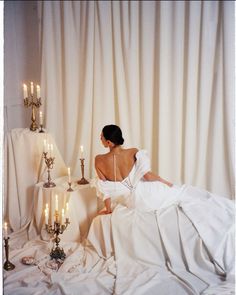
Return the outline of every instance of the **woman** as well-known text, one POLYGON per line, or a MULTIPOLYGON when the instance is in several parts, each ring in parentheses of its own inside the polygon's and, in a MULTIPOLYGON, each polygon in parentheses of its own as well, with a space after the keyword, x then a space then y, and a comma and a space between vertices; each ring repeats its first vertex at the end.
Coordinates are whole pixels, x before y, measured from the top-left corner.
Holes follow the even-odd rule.
POLYGON ((88 240, 100 256, 108 258, 114 255, 117 269, 116 276, 116 294, 157 294, 156 290, 162 294, 199 294, 212 285, 221 284, 222 280, 234 279, 234 202, 230 200, 192 186, 184 185, 178 187, 151 172, 149 159, 145 151, 134 148, 128 149, 121 148, 124 141, 120 128, 115 125, 108 125, 103 128, 101 135, 102 144, 110 150, 107 154, 95 156, 95 165, 97 176, 93 183, 96 188, 98 196, 102 198, 106 206, 92 222, 88 236, 88 240), (128 292, 124 289, 129 285, 128 292))
POLYGON ((98 182, 98 193, 103 194, 103 199, 106 207, 100 211, 99 214, 109 214, 112 212, 111 205, 111 196, 113 201, 117 201, 117 196, 126 196, 125 204, 127 205, 145 210, 151 210, 158 209, 163 202, 166 201, 168 190, 168 195, 176 195, 176 187, 174 188, 173 184, 163 179, 150 171, 150 163, 145 151, 135 148, 125 149, 121 147, 124 142, 121 129, 115 125, 106 125, 101 132, 101 140, 104 147, 109 149, 109 153, 95 156, 95 167, 98 177, 103 182, 98 182), (156 197, 157 192, 161 194, 158 201, 156 197), (144 190, 147 190, 148 194, 144 196, 144 190), (146 184, 147 181, 152 183, 146 184), (173 189, 167 189, 172 187, 173 189))

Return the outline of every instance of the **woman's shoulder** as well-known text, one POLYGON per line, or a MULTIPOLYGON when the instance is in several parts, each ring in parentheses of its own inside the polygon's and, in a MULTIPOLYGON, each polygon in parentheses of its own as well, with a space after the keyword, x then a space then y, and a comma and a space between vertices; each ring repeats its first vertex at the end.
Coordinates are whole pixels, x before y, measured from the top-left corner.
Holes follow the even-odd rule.
POLYGON ((144 157, 142 156, 147 156, 148 153, 147 152, 145 149, 131 148, 127 150, 135 156, 135 158, 144 157))
POLYGON ((129 148, 124 150, 127 151, 125 152, 135 155, 139 150, 137 148, 129 148))
POLYGON ((95 162, 94 160, 95 167, 100 178, 104 180, 106 179, 104 175, 103 176, 104 172, 101 172, 105 169, 107 161, 107 154, 99 154, 95 156, 95 162))
POLYGON ((104 153, 106 154, 99 154, 95 156, 95 162, 99 162, 104 160, 104 157, 105 159, 108 155, 108 153, 104 153))

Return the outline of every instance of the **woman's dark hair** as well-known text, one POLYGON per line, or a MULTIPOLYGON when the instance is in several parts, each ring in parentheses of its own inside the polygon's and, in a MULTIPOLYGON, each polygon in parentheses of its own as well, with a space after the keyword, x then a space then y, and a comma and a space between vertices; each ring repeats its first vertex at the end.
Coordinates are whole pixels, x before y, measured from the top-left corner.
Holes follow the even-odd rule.
POLYGON ((116 125, 106 125, 102 130, 103 135, 106 140, 109 140, 116 145, 122 145, 124 142, 124 140, 122 136, 122 132, 120 128, 116 125))

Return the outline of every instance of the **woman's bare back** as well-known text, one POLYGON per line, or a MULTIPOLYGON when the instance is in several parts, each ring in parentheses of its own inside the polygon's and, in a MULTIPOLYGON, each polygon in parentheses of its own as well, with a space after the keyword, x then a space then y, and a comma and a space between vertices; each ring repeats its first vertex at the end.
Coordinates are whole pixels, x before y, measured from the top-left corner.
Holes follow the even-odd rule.
POLYGON ((118 148, 120 149, 115 149, 110 152, 106 154, 96 156, 95 161, 95 167, 97 172, 100 179, 112 181, 121 181, 127 177, 131 171, 133 167, 136 160, 135 156, 138 151, 138 149, 134 148, 126 149, 118 148))

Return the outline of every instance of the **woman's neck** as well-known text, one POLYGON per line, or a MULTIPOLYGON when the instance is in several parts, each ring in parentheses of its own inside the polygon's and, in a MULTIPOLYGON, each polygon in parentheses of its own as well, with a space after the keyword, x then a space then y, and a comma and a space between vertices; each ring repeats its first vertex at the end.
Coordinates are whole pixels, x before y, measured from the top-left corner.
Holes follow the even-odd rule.
POLYGON ((114 145, 113 147, 109 147, 111 155, 112 154, 119 154, 121 152, 122 148, 120 145, 114 145))

